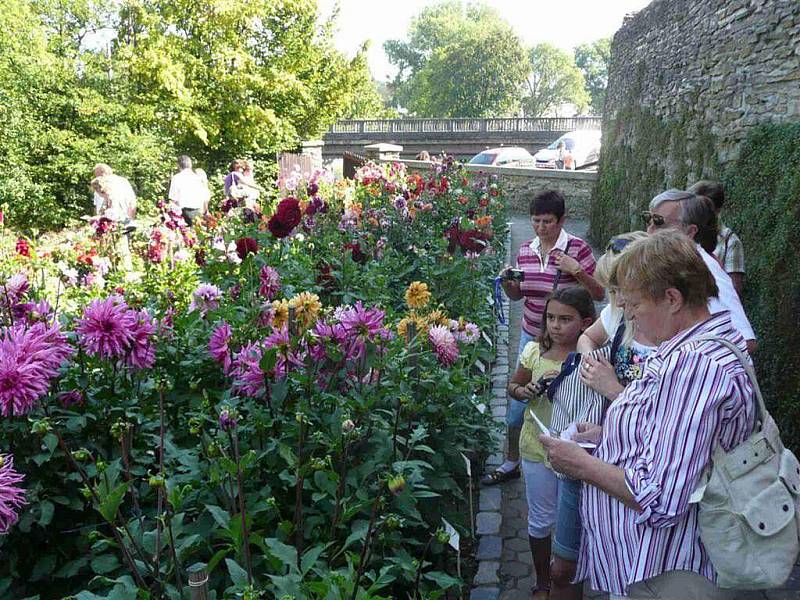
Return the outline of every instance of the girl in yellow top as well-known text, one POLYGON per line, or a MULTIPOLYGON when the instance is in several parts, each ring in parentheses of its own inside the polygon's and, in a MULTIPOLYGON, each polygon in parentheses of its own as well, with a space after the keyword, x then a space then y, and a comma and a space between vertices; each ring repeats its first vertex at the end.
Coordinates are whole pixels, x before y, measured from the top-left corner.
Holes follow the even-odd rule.
POLYGON ((549 598, 551 541, 550 534, 557 517, 557 479, 546 460, 546 451, 538 439, 541 431, 531 415, 531 410, 545 426, 549 426, 552 412, 552 405, 544 392, 549 381, 558 375, 562 364, 570 352, 574 352, 581 333, 593 323, 595 316, 594 303, 588 291, 580 286, 556 290, 545 304, 543 329, 538 342, 530 342, 524 348, 516 371, 508 384, 508 394, 515 399, 528 403, 520 436, 520 449, 528 506, 528 532, 537 584, 533 596, 533 600, 545 600, 549 598))

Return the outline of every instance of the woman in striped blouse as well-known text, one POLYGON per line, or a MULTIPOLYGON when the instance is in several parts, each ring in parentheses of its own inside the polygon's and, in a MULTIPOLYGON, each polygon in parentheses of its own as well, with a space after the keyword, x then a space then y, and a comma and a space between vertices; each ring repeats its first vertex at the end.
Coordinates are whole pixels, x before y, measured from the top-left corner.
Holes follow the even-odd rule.
POLYGON ((646 361, 642 378, 627 386, 608 409, 603 427, 582 425, 580 439, 599 443, 593 456, 572 441, 543 438, 553 469, 585 482, 581 511, 583 530, 577 580, 588 579, 591 587, 611 593, 611 598, 714 599, 728 596, 714 585, 716 575, 699 534, 696 505, 688 503, 717 443, 727 452, 747 438, 754 424, 754 391, 744 370, 732 352, 714 341, 691 341, 703 335, 726 337, 745 351, 745 342, 725 311, 711 316, 706 303, 719 292, 715 282, 692 241, 677 231, 664 231, 632 244, 614 266, 610 283, 618 289, 626 316, 659 347, 646 361))

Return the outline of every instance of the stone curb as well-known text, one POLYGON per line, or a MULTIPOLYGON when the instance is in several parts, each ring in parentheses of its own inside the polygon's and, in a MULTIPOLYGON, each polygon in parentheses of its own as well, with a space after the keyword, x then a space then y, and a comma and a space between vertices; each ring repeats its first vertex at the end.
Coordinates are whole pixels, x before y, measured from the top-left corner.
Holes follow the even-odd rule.
MULTIPOLYGON (((473 580, 473 588, 470 593, 470 600, 497 600, 500 594, 499 583, 500 561, 503 543, 500 533, 502 522, 502 491, 498 486, 480 489, 478 513, 476 515, 477 560, 478 564, 477 572, 473 580)), ((508 347, 509 326, 497 324, 495 338, 496 356, 491 368, 492 395, 491 406, 492 416, 503 432, 499 439, 499 451, 489 456, 485 464, 486 470, 491 470, 502 464, 505 441, 505 421, 507 400, 505 391, 509 374, 508 347)), ((510 222, 506 243, 506 262, 510 263, 512 243, 510 222)), ((510 307, 508 298, 503 296, 503 313, 509 315, 510 307)))

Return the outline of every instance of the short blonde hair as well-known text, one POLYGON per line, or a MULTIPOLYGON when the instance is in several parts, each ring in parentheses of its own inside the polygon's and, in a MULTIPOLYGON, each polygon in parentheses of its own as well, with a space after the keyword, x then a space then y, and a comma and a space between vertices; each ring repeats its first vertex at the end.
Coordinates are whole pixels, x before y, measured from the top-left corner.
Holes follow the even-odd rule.
POLYGON ((643 231, 633 231, 631 232, 623 233, 615 236, 610 239, 606 251, 597 261, 593 276, 601 285, 607 289, 609 288, 609 280, 613 264, 620 255, 627 250, 631 243, 637 240, 647 238, 647 233, 643 231), (618 240, 623 240, 629 243, 620 252, 616 252, 610 247, 618 240))
POLYGON ((107 176, 113 174, 112 168, 108 165, 104 163, 97 163, 93 169, 93 173, 96 178, 107 176))
POLYGON ((613 265, 610 280, 611 286, 622 290, 634 290, 645 294, 654 300, 661 300, 668 289, 677 289, 681 294, 687 307, 695 308, 706 306, 710 297, 717 297, 719 293, 714 277, 699 254, 695 243, 684 234, 676 230, 664 230, 632 243, 613 265))

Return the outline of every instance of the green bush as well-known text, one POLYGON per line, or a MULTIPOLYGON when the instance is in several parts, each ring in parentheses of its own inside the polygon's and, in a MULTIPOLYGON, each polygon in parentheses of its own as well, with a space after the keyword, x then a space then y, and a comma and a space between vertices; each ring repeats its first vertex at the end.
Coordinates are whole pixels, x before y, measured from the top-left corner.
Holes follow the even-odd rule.
POLYGON ((784 442, 796 451, 800 450, 800 373, 796 367, 800 362, 800 353, 794 337, 800 327, 800 124, 762 125, 750 133, 736 162, 727 169, 723 179, 726 189, 727 204, 723 211, 724 220, 740 237, 744 244, 747 270, 744 297, 745 308, 758 336, 759 346, 755 356, 758 375, 769 408, 779 425, 784 442))

